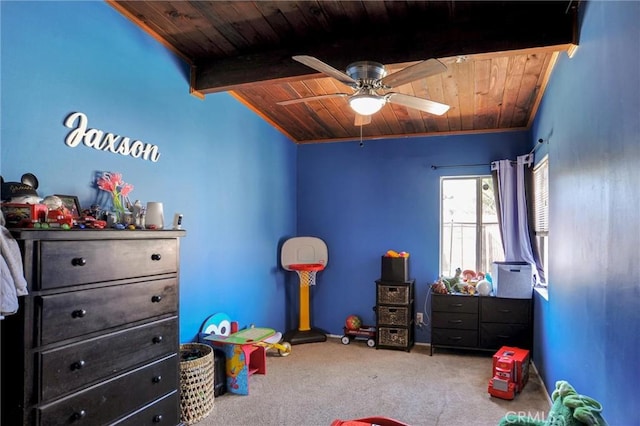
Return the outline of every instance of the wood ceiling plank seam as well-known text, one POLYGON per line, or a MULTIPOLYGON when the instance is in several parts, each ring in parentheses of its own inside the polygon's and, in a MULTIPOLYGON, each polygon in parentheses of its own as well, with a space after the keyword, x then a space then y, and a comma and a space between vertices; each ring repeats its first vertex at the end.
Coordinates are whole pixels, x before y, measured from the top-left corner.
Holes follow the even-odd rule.
MULTIPOLYGON (((325 135, 322 137, 326 137, 326 127, 324 123, 318 119, 319 116, 326 117, 325 111, 327 111, 321 101, 313 101, 290 105, 285 107, 295 107, 290 110, 292 119, 293 118, 298 122, 306 118, 303 122, 312 130, 314 135, 325 135), (301 111, 301 114, 293 114, 295 110, 301 111), (314 124, 313 128, 309 124, 314 124), (295 108, 298 106, 303 108, 295 108)), ((298 90, 303 91, 308 94, 300 97, 314 96, 311 90, 304 81, 300 83, 298 90)))
POLYGON ((288 21, 284 16, 279 8, 272 1, 258 1, 253 2, 257 10, 260 11, 264 18, 266 23, 271 27, 278 36, 281 43, 283 43, 294 38, 295 38, 295 32, 288 21))
POLYGON ((207 8, 206 2, 192 1, 180 2, 181 3, 190 4, 196 14, 197 13, 204 18, 207 23, 207 25, 198 28, 198 31, 203 34, 207 42, 206 44, 209 48, 222 53, 216 53, 214 57, 222 57, 230 55, 235 55, 236 49, 232 43, 228 41, 226 37, 214 26, 211 25, 210 20, 210 15, 211 11, 207 8))
MULTIPOLYGON (((421 132, 426 132, 427 130, 425 118, 428 113, 424 113, 419 110, 412 108, 407 108, 410 115, 415 122, 416 131, 421 132)), ((421 98, 427 98, 426 82, 425 79, 419 79, 407 85, 411 87, 410 91, 412 95, 421 98)))
POLYGON ((475 61, 468 59, 461 62, 451 65, 452 73, 456 83, 458 94, 459 113, 461 122, 461 130, 473 130, 475 110, 475 88, 474 77, 475 61))
POLYGON ((231 26, 239 37, 243 42, 243 46, 236 46, 239 52, 246 52, 260 50, 258 47, 267 47, 271 50, 275 40, 271 38, 272 31, 263 32, 258 29, 259 23, 257 22, 263 21, 262 15, 251 13, 256 10, 252 4, 242 1, 231 1, 229 2, 218 2, 223 4, 218 8, 220 20, 224 22, 231 22, 231 26))
POLYGON ((231 55, 236 56, 240 50, 247 47, 249 43, 242 35, 238 33, 237 28, 220 18, 224 13, 222 2, 189 1, 196 10, 197 10, 211 22, 211 32, 215 35, 214 39, 219 43, 217 44, 231 55))
MULTIPOLYGON (((346 135, 349 133, 349 129, 353 124, 353 119, 349 120, 349 117, 344 114, 345 109, 349 107, 345 98, 337 97, 335 98, 330 98, 323 101, 324 106, 333 114, 340 132, 346 135), (351 122, 351 126, 349 126, 348 122, 351 122)), ((308 80, 308 85, 312 88, 314 92, 330 94, 335 93, 342 93, 334 89, 336 88, 333 83, 334 79, 328 78, 318 79, 308 80)))
POLYGON ((527 128, 531 128, 532 125, 545 92, 549 81, 558 59, 561 52, 558 51, 546 54, 545 64, 543 67, 544 71, 540 74, 538 82, 539 90, 534 103, 529 112, 529 120, 527 123, 527 128))
POLYGON ((206 17, 193 7, 190 2, 182 1, 174 1, 170 2, 149 3, 149 9, 155 11, 175 28, 176 37, 181 50, 185 51, 195 63, 198 58, 213 55, 223 55, 228 53, 221 49, 214 43, 210 39, 201 29, 209 27, 209 23, 206 17))
POLYGON ((531 109, 535 100, 536 93, 536 84, 538 80, 538 75, 544 62, 537 54, 529 54, 526 61, 520 91, 516 101, 516 107, 514 113, 514 121, 513 125, 518 126, 525 126, 528 121, 528 113, 531 109))
POLYGON ((509 62, 507 66, 507 79, 505 82, 505 87, 501 117, 499 124, 500 127, 513 127, 513 118, 515 111, 518 94, 521 89, 522 78, 526 61, 526 55, 519 54, 509 57, 509 62))
POLYGON ((313 23, 311 29, 315 31, 321 31, 328 34, 332 33, 333 28, 326 13, 322 2, 318 2, 317 0, 312 0, 314 1, 298 2, 298 6, 301 11, 306 17, 307 21, 313 23), (306 7, 299 7, 302 5, 306 7))
POLYGON ((272 46, 278 44, 283 41, 278 33, 270 24, 259 8, 257 7, 256 2, 243 2, 238 1, 232 2, 232 6, 236 9, 237 13, 245 17, 260 36, 262 40, 272 46))
POLYGON ((250 100, 244 99, 242 95, 235 91, 228 92, 236 99, 276 129, 295 143, 297 143, 296 137, 288 132, 286 128, 280 126, 278 122, 271 120, 271 118, 259 110, 254 107, 254 103, 250 100))
POLYGON ((474 129, 488 129, 486 114, 490 114, 490 101, 487 99, 490 85, 490 81, 491 59, 475 61, 474 74, 475 85, 474 90, 475 97, 474 108, 474 129))
POLYGON ((444 94, 444 103, 450 106, 449 110, 445 113, 448 123, 449 130, 462 130, 462 124, 460 103, 459 98, 458 85, 454 76, 452 69, 448 68, 446 72, 442 74, 441 78, 442 78, 444 94))
POLYGON ((294 1, 275 1, 274 3, 280 12, 282 16, 293 30, 296 38, 304 40, 308 39, 308 33, 307 29, 309 26, 303 14, 301 14, 294 1))
MULTIPOLYGON (((442 78, 442 74, 436 74, 438 75, 431 76, 426 79, 426 88, 428 95, 428 99, 438 102, 443 103, 445 102, 444 89, 442 78)), ((438 132, 449 131, 450 129, 447 116, 444 114, 440 116, 430 114, 436 124, 436 129, 438 132)))
POLYGON ((502 111, 502 107, 504 95, 504 90, 506 78, 506 70, 508 63, 508 58, 493 58, 491 61, 491 76, 488 97, 493 104, 491 107, 497 112, 492 114, 491 127, 496 128, 498 125, 502 111))

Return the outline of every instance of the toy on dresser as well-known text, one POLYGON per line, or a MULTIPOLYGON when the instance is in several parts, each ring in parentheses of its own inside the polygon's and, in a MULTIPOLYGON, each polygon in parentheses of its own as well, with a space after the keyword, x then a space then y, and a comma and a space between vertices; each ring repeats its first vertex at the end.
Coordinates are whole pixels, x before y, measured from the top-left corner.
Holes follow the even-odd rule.
POLYGON ((1 189, 2 211, 5 217, 6 227, 10 228, 19 227, 28 227, 34 225, 32 224, 46 221, 48 210, 45 204, 41 204, 41 199, 36 191, 39 185, 36 176, 30 173, 26 173, 22 175, 20 182, 7 182, 0 176, 1 189))

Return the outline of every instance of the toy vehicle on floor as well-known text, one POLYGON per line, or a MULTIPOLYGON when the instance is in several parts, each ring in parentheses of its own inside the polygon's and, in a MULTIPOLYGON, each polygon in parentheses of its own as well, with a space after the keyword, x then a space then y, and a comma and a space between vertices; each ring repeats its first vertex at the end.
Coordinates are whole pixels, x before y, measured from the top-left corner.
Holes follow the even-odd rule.
POLYGON ((351 329, 345 326, 343 327, 344 333, 341 339, 341 342, 346 345, 350 343, 353 340, 366 340, 367 346, 371 347, 375 347, 376 343, 376 335, 377 331, 375 326, 365 326, 360 327, 356 329, 351 329))

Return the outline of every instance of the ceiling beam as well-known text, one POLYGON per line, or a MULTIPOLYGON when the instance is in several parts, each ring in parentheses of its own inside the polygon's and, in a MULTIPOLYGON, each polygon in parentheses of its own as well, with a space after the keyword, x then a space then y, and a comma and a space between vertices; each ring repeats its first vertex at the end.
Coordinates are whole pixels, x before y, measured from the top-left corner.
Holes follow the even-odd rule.
POLYGON ((231 90, 267 81, 280 80, 287 81, 317 76, 317 72, 291 59, 293 55, 304 54, 314 56, 340 70, 344 70, 349 63, 360 60, 371 60, 387 64, 396 64, 428 59, 516 50, 556 45, 578 45, 577 7, 573 7, 571 2, 508 2, 461 2, 448 19, 443 20, 441 16, 411 16, 401 20, 397 19, 387 26, 348 28, 320 39, 293 40, 288 44, 257 52, 248 52, 234 57, 204 60, 192 64, 192 90, 204 94, 231 90))

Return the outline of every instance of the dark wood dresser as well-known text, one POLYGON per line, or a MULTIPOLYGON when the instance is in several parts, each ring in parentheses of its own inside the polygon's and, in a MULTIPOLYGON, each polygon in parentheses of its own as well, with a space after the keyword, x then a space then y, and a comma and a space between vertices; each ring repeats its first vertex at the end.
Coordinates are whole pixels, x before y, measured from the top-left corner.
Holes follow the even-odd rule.
POLYGON ((179 239, 186 231, 74 230, 28 230, 12 231, 21 248, 29 295, 20 298, 19 312, 0 321, 1 343, 1 417, 2 425, 175 425, 180 424, 178 299, 179 295, 179 239))
POLYGON ((512 346, 532 350, 532 299, 517 299, 431 293, 431 355, 435 347, 441 347, 495 351, 504 346, 512 346))

